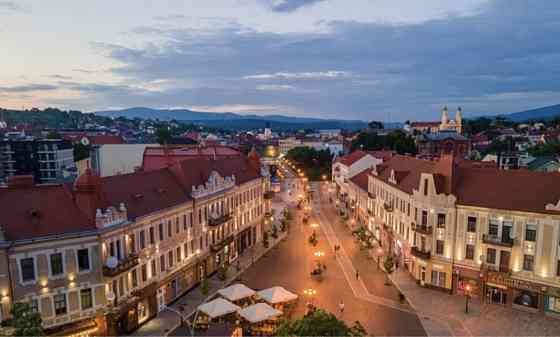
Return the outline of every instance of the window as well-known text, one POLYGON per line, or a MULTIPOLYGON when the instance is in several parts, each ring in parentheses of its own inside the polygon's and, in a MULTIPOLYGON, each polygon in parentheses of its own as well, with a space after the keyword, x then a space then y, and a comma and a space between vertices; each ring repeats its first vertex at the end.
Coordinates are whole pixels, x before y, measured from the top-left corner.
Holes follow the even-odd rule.
POLYGON ((142 281, 145 282, 146 282, 148 278, 147 271, 147 265, 145 264, 144 263, 141 267, 141 273, 142 281))
POLYGON ((444 254, 444 241, 440 240, 436 240, 436 254, 440 255, 444 254))
POLYGON ((473 260, 474 258, 475 246, 473 245, 467 244, 466 247, 466 253, 465 258, 469 260, 473 260))
POLYGON ((177 263, 180 263, 181 261, 181 248, 180 246, 176 248, 176 255, 177 263))
POLYGON ((80 292, 81 306, 82 310, 84 310, 89 309, 93 307, 93 302, 92 291, 91 287, 86 289, 81 289, 80 292))
POLYGON ((428 194, 428 179, 424 179, 424 195, 427 196, 428 194))
POLYGON ((432 277, 431 279, 432 285, 439 287, 445 287, 446 285, 446 273, 442 272, 434 271, 432 271, 432 277))
POLYGON ((146 246, 145 236, 145 232, 146 231, 142 230, 140 232, 140 249, 144 249, 146 246))
POLYGON ((85 271, 90 270, 89 249, 85 248, 87 249, 78 249, 77 252, 77 257, 78 271, 85 271))
POLYGON ((437 227, 440 228, 445 228, 446 216, 447 215, 439 213, 437 217, 437 227))
POLYGON ((498 236, 499 229, 499 225, 497 221, 498 220, 492 219, 489 220, 489 225, 488 234, 491 236, 498 236))
POLYGON ((131 273, 132 287, 135 288, 139 285, 138 284, 137 270, 135 269, 131 271, 131 273))
POLYGON ((184 245, 183 250, 184 254, 184 258, 187 258, 189 256, 188 247, 188 242, 185 242, 184 245))
POLYGON ((475 217, 470 216, 468 217, 467 218, 467 232, 475 233, 476 231, 476 224, 477 218, 475 217))
POLYGON ((533 271, 534 269, 534 256, 532 255, 524 255, 523 264, 523 270, 528 271, 533 271))
POLYGON ((150 245, 156 244, 155 243, 155 230, 153 226, 149 228, 149 239, 150 245))
POLYGON ((164 230, 163 225, 161 222, 158 226, 159 237, 159 241, 163 241, 164 239, 164 230))
POLYGON ((170 219, 167 223, 167 231, 168 237, 172 237, 172 226, 171 221, 170 219))
POLYGON ((135 236, 134 234, 130 234, 129 239, 130 251, 131 253, 135 253, 136 248, 135 247, 135 236))
POLYGON ((50 263, 51 275, 53 276, 57 276, 63 274, 64 272, 63 258, 62 253, 55 253, 50 255, 50 263))
POLYGON ((67 307, 66 294, 58 294, 53 296, 54 306, 56 315, 63 315, 67 313, 67 307))
POLYGON ((537 234, 536 227, 535 225, 528 225, 530 224, 526 225, 525 236, 525 241, 530 241, 535 242, 537 234))
POLYGON ((20 260, 21 272, 22 281, 25 282, 34 281, 35 279, 35 274, 34 259, 32 258, 25 258, 20 260))
POLYGON ((557 267, 556 276, 560 276, 560 260, 558 260, 557 263, 557 267))
POLYGON ((160 270, 161 272, 165 272, 166 267, 165 262, 165 255, 161 255, 160 258, 160 270))
POLYGON ((168 253, 168 256, 169 268, 172 268, 174 263, 173 255, 173 251, 171 249, 168 253))
POLYGON ((496 262, 496 250, 492 248, 488 248, 487 251, 487 259, 486 259, 488 264, 495 264, 496 262))
POLYGON ((425 210, 423 210, 422 213, 422 217, 421 221, 422 225, 427 225, 428 221, 428 212, 425 210))
POLYGON ((151 276, 154 277, 157 275, 156 259, 152 259, 151 262, 151 276))
POLYGON ((30 305, 31 312, 38 313, 39 311, 39 303, 38 299, 31 299, 29 302, 29 307, 30 305))

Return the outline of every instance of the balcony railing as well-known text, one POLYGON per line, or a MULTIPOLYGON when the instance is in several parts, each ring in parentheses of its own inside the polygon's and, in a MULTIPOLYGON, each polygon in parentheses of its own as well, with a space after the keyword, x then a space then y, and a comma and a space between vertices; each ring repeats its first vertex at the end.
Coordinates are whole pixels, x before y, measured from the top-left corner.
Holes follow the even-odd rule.
POLYGON ((211 217, 208 220, 208 225, 211 226, 217 226, 222 224, 232 219, 232 218, 231 214, 224 214, 215 218, 211 217))
POLYGON ((220 241, 210 245, 210 248, 212 252, 218 252, 222 250, 226 245, 228 245, 233 242, 234 238, 234 235, 231 235, 227 237, 220 241))
POLYGON ((514 239, 507 237, 501 237, 501 238, 495 235, 485 234, 483 236, 483 241, 484 243, 506 247, 511 247, 514 245, 515 241, 514 239))
POLYGON ((376 197, 374 193, 370 192, 368 192, 368 197, 371 199, 375 199, 376 197))
POLYGON ((431 252, 429 251, 424 251, 415 246, 411 248, 411 254, 416 257, 422 259, 426 260, 430 259, 431 255, 431 252))
POLYGON ((117 266, 113 268, 107 266, 103 266, 103 275, 106 277, 113 277, 129 270, 137 266, 139 262, 139 258, 137 254, 129 254, 125 259, 120 260, 117 266))
POLYGON ((412 230, 421 234, 431 235, 433 232, 433 227, 431 226, 412 223, 412 230))
POLYGON ((500 273, 504 274, 511 275, 512 271, 509 267, 510 266, 502 265, 490 265, 486 264, 485 266, 487 271, 490 272, 496 273, 500 273))

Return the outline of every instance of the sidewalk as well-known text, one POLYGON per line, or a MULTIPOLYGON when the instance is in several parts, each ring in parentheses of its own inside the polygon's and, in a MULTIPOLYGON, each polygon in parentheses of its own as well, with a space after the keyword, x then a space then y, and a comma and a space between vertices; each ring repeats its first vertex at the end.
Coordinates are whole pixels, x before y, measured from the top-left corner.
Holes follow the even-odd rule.
MULTIPOLYGON (((200 285, 193 288, 171 305, 169 307, 178 312, 180 306, 184 307, 185 316, 188 316, 195 312, 196 308, 210 298, 214 296, 218 290, 234 282, 239 276, 244 271, 284 239, 287 234, 279 232, 279 236, 276 240, 269 236, 269 247, 265 249, 261 242, 257 242, 256 245, 248 249, 243 255, 239 257, 241 269, 237 271, 237 265, 231 265, 228 270, 227 274, 230 275, 225 281, 219 280, 217 273, 208 279, 209 285, 208 297, 203 296, 200 289, 200 285)), ((169 310, 162 310, 157 316, 150 320, 133 333, 134 336, 164 336, 175 329, 180 323, 178 314, 169 310)))

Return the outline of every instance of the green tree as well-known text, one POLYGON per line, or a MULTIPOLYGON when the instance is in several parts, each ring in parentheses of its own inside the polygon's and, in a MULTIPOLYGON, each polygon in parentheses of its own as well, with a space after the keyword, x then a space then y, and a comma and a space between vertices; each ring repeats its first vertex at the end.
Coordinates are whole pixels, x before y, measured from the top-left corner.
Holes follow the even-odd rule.
POLYGON ((156 136, 157 141, 160 145, 169 144, 171 140, 172 136, 171 132, 168 128, 164 127, 161 127, 157 129, 155 134, 156 136))
POLYGON ((209 292, 209 285, 208 280, 205 276, 201 282, 200 287, 201 294, 204 296, 208 296, 209 292))
POLYGON ((319 150, 319 151, 309 147, 297 147, 292 149, 286 154, 286 158, 291 161, 295 162, 298 167, 302 168, 308 178, 312 181, 321 180, 323 175, 330 176, 330 173, 332 161, 332 154, 327 150, 319 150))
POLYGON ((368 127, 371 129, 377 130, 378 129, 384 129, 384 126, 382 122, 378 121, 371 121, 368 123, 368 127))
POLYGON ((73 147, 74 161, 77 161, 85 159, 90 157, 90 146, 88 145, 84 145, 81 143, 75 143, 73 147))
POLYGON ((351 142, 351 151, 358 149, 367 150, 393 150, 400 154, 416 154, 417 150, 414 138, 400 130, 396 130, 386 135, 381 135, 373 133, 362 132, 351 142))
POLYGON ((394 269, 394 262, 392 256, 391 257, 390 255, 385 257, 383 264, 386 274, 386 284, 390 284, 389 280, 389 276, 393 273, 394 269))
POLYGON ((12 315, 11 324, 15 329, 15 336, 40 336, 44 335, 42 328, 42 320, 40 314, 37 312, 33 312, 29 304, 25 303, 18 302, 13 305, 11 312, 12 315))
POLYGON ((294 320, 285 320, 280 326, 276 334, 278 336, 345 336, 362 337, 366 335, 365 329, 357 320, 354 326, 348 327, 344 321, 337 319, 335 315, 324 310, 318 309, 300 319, 294 320))

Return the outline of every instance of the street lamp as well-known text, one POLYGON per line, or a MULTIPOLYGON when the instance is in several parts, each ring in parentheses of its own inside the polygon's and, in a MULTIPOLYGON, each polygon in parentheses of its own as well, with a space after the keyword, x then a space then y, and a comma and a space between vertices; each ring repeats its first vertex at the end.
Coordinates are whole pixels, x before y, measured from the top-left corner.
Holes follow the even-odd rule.
POLYGON ((313 303, 314 296, 316 295, 316 290, 311 288, 307 289, 306 289, 302 292, 306 295, 310 297, 310 302, 313 303))
POLYGON ((471 286, 468 284, 467 284, 464 289, 465 295, 465 313, 468 314, 469 312, 469 301, 471 289, 471 286))
POLYGON ((322 257, 326 254, 325 253, 321 251, 318 251, 313 254, 318 258, 322 257))
POLYGON ((316 228, 320 226, 316 223, 313 223, 309 226, 312 228, 316 228))

